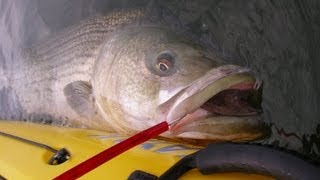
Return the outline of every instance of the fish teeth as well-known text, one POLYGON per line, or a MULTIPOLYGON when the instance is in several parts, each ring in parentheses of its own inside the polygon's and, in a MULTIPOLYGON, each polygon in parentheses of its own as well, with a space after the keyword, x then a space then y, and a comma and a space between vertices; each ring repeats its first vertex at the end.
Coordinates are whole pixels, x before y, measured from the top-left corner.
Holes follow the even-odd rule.
POLYGON ((258 79, 257 79, 253 87, 254 90, 258 90, 261 86, 263 82, 262 80, 258 79))

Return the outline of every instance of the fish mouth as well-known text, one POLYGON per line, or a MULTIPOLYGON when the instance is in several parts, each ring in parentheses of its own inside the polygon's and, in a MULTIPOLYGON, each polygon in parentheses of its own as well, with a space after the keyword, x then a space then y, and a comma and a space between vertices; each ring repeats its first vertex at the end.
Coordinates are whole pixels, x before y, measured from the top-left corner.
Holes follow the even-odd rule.
POLYGON ((204 139, 211 139, 217 141, 245 141, 258 138, 264 135, 264 124, 261 117, 262 110, 261 106, 262 88, 261 81, 255 79, 248 69, 233 65, 224 65, 209 71, 202 77, 192 83, 177 94, 165 103, 159 107, 159 110, 167 109, 166 118, 167 122, 171 124, 169 134, 179 138, 204 139))

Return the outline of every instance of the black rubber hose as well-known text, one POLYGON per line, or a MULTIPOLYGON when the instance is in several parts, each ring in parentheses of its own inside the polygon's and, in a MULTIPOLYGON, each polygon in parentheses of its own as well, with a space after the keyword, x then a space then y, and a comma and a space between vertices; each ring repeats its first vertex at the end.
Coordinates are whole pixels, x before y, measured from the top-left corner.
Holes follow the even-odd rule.
POLYGON ((196 153, 194 153, 187 156, 186 156, 179 161, 168 170, 162 175, 159 178, 159 180, 175 180, 177 179, 185 173, 190 170, 196 168, 196 153))
POLYGON ((198 152, 196 158, 196 163, 197 167, 202 174, 210 174, 220 172, 243 172, 259 174, 271 176, 277 179, 297 179, 316 180, 320 179, 320 168, 291 154, 270 148, 256 145, 226 143, 220 143, 216 144, 211 144, 206 148, 198 152))

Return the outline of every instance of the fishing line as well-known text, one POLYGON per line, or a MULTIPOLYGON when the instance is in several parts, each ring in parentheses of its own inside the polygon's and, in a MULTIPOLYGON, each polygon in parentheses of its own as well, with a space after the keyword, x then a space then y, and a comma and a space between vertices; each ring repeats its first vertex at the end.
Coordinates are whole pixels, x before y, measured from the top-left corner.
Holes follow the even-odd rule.
POLYGON ((0 131, 0 135, 14 139, 25 143, 33 145, 38 147, 43 148, 54 153, 56 153, 58 150, 48 145, 40 143, 27 139, 17 136, 3 132, 0 131))
POLYGON ((60 149, 56 149, 48 145, 34 141, 17 136, 3 132, 0 131, 0 135, 25 143, 38 147, 45 149, 55 154, 48 160, 48 164, 53 165, 57 165, 62 163, 66 161, 70 158, 71 155, 70 155, 69 151, 64 148, 60 149))

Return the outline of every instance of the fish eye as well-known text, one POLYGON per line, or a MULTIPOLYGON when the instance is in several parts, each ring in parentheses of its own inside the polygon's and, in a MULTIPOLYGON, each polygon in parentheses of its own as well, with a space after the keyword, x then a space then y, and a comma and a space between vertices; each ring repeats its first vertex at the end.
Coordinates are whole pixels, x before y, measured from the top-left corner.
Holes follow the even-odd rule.
POLYGON ((165 71, 169 69, 168 65, 164 63, 160 62, 159 64, 159 68, 161 71, 165 71))
POLYGON ((175 58, 176 54, 172 51, 171 50, 167 50, 162 52, 161 52, 156 59, 156 71, 158 72, 157 74, 161 76, 168 76, 174 73, 175 72, 174 67, 175 58))
POLYGON ((172 63, 166 59, 161 59, 159 60, 158 61, 157 67, 160 71, 164 72, 167 71, 172 67, 172 63))
POLYGON ((155 57, 150 56, 150 58, 146 63, 147 66, 152 73, 161 77, 164 77, 169 76, 175 73, 176 71, 175 63, 177 55, 171 50, 165 50, 160 53, 155 57))

